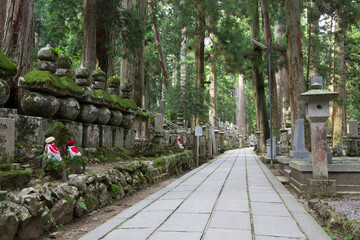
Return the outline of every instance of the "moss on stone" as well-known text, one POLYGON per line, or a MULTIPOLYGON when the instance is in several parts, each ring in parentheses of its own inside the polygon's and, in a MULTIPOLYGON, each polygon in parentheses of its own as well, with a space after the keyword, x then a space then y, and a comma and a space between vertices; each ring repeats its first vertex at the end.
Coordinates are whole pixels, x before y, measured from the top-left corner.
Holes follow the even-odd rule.
POLYGON ((119 86, 121 82, 120 78, 118 77, 113 76, 113 77, 108 78, 107 83, 109 85, 117 85, 119 86))
POLYGON ((107 92, 101 89, 96 89, 98 90, 94 90, 94 94, 95 98, 100 99, 104 99, 106 102, 111 103, 116 103, 116 101, 114 101, 114 98, 110 96, 107 92))
POLYGON ((65 77, 61 77, 60 80, 67 88, 68 91, 74 93, 78 94, 82 94, 84 93, 83 89, 76 84, 71 78, 64 76, 65 77))
POLYGON ((67 90, 67 86, 63 84, 59 77, 58 77, 54 74, 48 71, 34 70, 24 76, 25 82, 21 83, 26 87, 32 88, 31 87, 31 86, 38 85, 42 85, 46 83, 50 83, 51 84, 56 88, 63 90, 67 90))
POLYGON ((73 131, 72 131, 61 123, 62 122, 57 122, 52 126, 51 126, 49 131, 46 135, 46 137, 52 136, 56 139, 58 143, 58 147, 60 151, 62 156, 63 156, 66 154, 67 148, 66 150, 67 142, 73 139, 75 135, 73 131))
POLYGON ((92 76, 92 77, 105 76, 106 78, 106 73, 100 69, 97 69, 93 71, 92 76))
POLYGON ((16 170, 14 171, 8 171, 0 172, 0 184, 2 189, 14 189, 21 188, 25 187, 28 182, 30 181, 32 173, 28 171, 20 170, 16 170))
POLYGON ((165 167, 165 163, 166 163, 164 158, 162 157, 160 157, 156 159, 153 161, 153 166, 156 167, 165 167))
POLYGON ((7 58, 5 54, 0 51, 0 69, 6 70, 5 71, 5 72, 8 76, 12 76, 16 74, 17 72, 17 68, 16 64, 15 64, 8 58, 7 58))
POLYGON ((64 53, 61 53, 58 58, 57 61, 57 68, 70 69, 71 69, 72 63, 72 61, 70 57, 64 53))
POLYGON ((10 171, 11 169, 11 163, 4 163, 0 164, 0 171, 10 171))
POLYGON ((135 100, 129 99, 123 99, 119 97, 118 99, 118 103, 120 106, 121 107, 126 109, 127 108, 131 108, 133 110, 137 110, 138 107, 137 106, 135 102, 133 101, 135 100))

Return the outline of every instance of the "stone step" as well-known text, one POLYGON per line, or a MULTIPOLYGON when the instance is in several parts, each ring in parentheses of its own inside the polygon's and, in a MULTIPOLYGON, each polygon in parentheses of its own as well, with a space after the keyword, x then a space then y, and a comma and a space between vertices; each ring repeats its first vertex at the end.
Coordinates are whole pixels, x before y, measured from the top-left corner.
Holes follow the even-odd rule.
POLYGON ((276 176, 277 179, 283 184, 289 184, 290 182, 290 180, 283 176, 276 176))
POLYGON ((291 170, 289 169, 284 169, 284 177, 288 179, 289 180, 290 180, 291 172, 291 170))

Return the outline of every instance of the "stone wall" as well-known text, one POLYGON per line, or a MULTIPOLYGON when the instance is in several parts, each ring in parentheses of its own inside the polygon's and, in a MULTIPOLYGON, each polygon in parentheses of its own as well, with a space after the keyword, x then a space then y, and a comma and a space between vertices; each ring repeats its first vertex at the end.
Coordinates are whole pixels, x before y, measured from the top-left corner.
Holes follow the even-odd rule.
POLYGON ((160 158, 155 162, 136 162, 116 167, 113 169, 94 174, 79 175, 71 180, 67 183, 57 184, 48 183, 43 185, 22 189, 19 193, 12 193, 0 192, 0 240, 8 240, 16 238, 21 240, 30 239, 36 239, 42 236, 43 232, 51 229, 56 225, 69 223, 74 218, 79 217, 84 214, 89 213, 110 203, 114 200, 119 200, 150 184, 159 182, 171 176, 191 169, 195 167, 195 163, 192 151, 186 151, 181 153, 160 158))

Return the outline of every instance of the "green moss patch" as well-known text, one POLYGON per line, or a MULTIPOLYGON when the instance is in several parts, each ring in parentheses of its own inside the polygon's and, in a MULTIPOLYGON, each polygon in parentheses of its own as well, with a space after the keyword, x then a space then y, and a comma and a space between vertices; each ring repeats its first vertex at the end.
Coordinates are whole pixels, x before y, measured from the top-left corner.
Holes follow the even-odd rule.
POLYGON ((118 77, 112 77, 108 78, 107 82, 108 86, 120 86, 121 82, 120 78, 118 77))
POLYGON ((10 171, 11 169, 11 164, 9 163, 2 163, 4 164, 0 164, 0 171, 10 171))
POLYGON ((93 71, 92 76, 92 77, 105 76, 106 78, 106 73, 100 69, 97 69, 93 71))
POLYGON ((67 142, 73 139, 74 137, 75 136, 73 131, 72 131, 61 123, 62 122, 57 122, 52 126, 51 126, 49 131, 46 135, 46 137, 53 136, 57 141, 58 145, 57 145, 60 151, 62 156, 63 156, 66 154, 66 150, 67 142))
POLYGON ((10 59, 5 56, 5 54, 0 51, 0 69, 4 70, 4 73, 3 73, 6 77, 15 75, 17 72, 17 67, 10 59))
POLYGON ((71 69, 72 65, 72 61, 70 57, 64 53, 60 53, 60 54, 57 60, 57 67, 60 68, 67 69, 71 69))
POLYGON ((29 87, 30 88, 33 86, 39 85, 43 85, 47 83, 50 84, 56 88, 63 90, 67 90, 67 86, 63 84, 59 77, 58 77, 54 74, 48 71, 34 70, 24 76, 25 82, 21 82, 23 83, 25 87, 29 87))
POLYGON ((64 76, 65 77, 61 77, 60 80, 62 83, 62 84, 66 86, 68 91, 71 93, 78 94, 82 94, 84 93, 83 89, 76 84, 71 78, 64 76))
POLYGON ((18 188, 22 188, 26 187, 26 185, 31 179, 32 172, 21 170, 17 170, 15 171, 6 171, 0 172, 0 184, 2 189, 6 189, 13 190, 18 188))
POLYGON ((138 108, 135 102, 133 101, 135 100, 129 99, 123 99, 119 97, 118 99, 118 103, 120 106, 121 107, 127 109, 125 108, 130 108, 134 110, 138 110, 136 109, 138 108))
POLYGON ((115 99, 110 96, 107 92, 101 89, 96 89, 98 90, 94 90, 94 94, 95 98, 100 99, 102 99, 108 103, 116 103, 115 99))

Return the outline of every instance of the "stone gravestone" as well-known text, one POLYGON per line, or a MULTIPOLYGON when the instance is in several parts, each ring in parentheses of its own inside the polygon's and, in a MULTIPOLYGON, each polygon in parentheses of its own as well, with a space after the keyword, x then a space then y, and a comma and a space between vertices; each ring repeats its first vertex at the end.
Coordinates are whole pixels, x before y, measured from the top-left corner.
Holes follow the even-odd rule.
POLYGON ((159 112, 164 115, 165 115, 166 105, 164 100, 161 100, 160 103, 159 112))
POLYGON ((358 121, 354 120, 350 120, 349 123, 349 136, 352 137, 357 137, 359 136, 358 131, 358 121))
POLYGON ((155 114, 155 132, 160 133, 164 132, 163 131, 164 118, 162 114, 160 112, 159 114, 155 114))
POLYGON ((305 145, 304 126, 304 119, 297 119, 295 125, 294 135, 293 142, 293 149, 294 150, 290 151, 290 156, 294 158, 309 158, 309 152, 305 149, 305 145))
MULTIPOLYGON (((274 159, 276 156, 276 137, 273 137, 272 146, 273 153, 272 156, 274 159)), ((266 142, 267 142, 267 155, 265 156, 270 157, 271 157, 271 151, 270 153, 271 146, 271 142, 269 138, 266 142)))
POLYGON ((10 162, 11 158, 15 157, 14 156, 15 140, 15 121, 14 119, 4 118, 0 118, 0 163, 5 162, 10 162))

